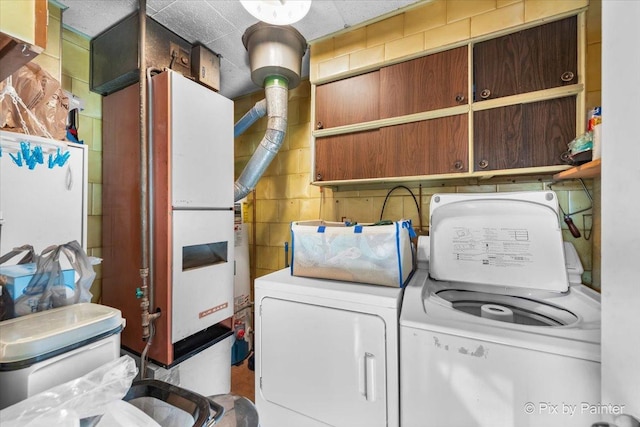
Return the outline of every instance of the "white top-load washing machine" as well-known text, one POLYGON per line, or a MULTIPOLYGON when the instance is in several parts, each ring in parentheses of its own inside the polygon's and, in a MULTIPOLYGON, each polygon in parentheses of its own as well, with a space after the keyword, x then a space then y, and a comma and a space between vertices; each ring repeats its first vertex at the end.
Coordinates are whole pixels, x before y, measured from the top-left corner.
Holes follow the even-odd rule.
POLYGON ((418 246, 418 268, 405 291, 400 321, 401 371, 401 423, 403 427, 490 427, 587 426, 601 418, 600 385, 600 295, 580 283, 582 267, 573 246, 563 244, 556 195, 550 191, 533 192, 485 194, 435 194, 430 203, 430 238, 420 238, 418 246))
POLYGON ((399 427, 399 412, 398 322, 403 289, 389 287, 292 276, 288 268, 258 278, 255 282, 255 355, 256 403, 261 427, 399 427))

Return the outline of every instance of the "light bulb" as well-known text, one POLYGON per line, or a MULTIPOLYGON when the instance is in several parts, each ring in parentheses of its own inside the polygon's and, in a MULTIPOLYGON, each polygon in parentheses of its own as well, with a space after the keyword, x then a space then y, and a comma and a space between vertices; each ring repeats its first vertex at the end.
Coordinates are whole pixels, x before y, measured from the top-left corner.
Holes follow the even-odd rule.
POLYGON ((278 25, 288 25, 296 22, 302 19, 309 11, 311 4, 311 0, 239 0, 243 7, 253 16, 261 21, 271 24, 278 25))

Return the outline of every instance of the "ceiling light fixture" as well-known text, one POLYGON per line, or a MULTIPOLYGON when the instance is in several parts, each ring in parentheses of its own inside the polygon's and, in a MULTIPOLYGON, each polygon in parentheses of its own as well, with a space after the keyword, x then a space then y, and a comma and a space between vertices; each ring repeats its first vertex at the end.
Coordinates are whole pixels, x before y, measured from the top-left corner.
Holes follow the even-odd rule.
POLYGON ((267 23, 277 25, 288 25, 296 22, 302 19, 309 11, 311 4, 311 0, 239 0, 242 5, 251 15, 260 20, 267 23))

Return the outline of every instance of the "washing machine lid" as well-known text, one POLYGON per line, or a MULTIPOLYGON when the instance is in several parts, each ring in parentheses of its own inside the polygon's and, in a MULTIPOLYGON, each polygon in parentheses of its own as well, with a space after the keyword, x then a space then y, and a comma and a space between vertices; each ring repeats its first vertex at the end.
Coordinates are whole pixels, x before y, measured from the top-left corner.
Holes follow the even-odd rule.
POLYGON ((478 194, 434 194, 430 204, 430 276, 436 280, 471 283, 504 287, 507 294, 509 288, 523 288, 556 292, 567 292, 568 283, 561 229, 559 220, 557 196, 551 191, 530 192, 478 194))
POLYGON ((0 336, 0 367, 12 368, 22 362, 31 361, 45 355, 51 355, 70 350, 99 338, 120 332, 124 323, 120 310, 103 305, 88 303, 80 303, 31 314, 2 322, 2 332, 0 336))

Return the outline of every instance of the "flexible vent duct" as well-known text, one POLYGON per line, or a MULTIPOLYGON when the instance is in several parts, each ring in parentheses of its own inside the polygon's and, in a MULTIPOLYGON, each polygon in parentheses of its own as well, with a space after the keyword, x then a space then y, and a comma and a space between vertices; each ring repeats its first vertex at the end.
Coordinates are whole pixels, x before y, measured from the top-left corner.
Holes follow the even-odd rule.
MULTIPOLYGON (((288 89, 296 87, 300 81, 301 60, 306 50, 306 41, 302 35, 291 26, 277 26, 260 22, 246 29, 242 39, 249 54, 253 82, 265 87, 266 112, 268 117, 267 128, 265 135, 240 176, 234 185, 234 201, 242 200, 253 189, 281 147, 287 126, 288 106, 288 89)), ((233 135, 238 136, 260 117, 260 108, 259 103, 236 124, 233 135)))

